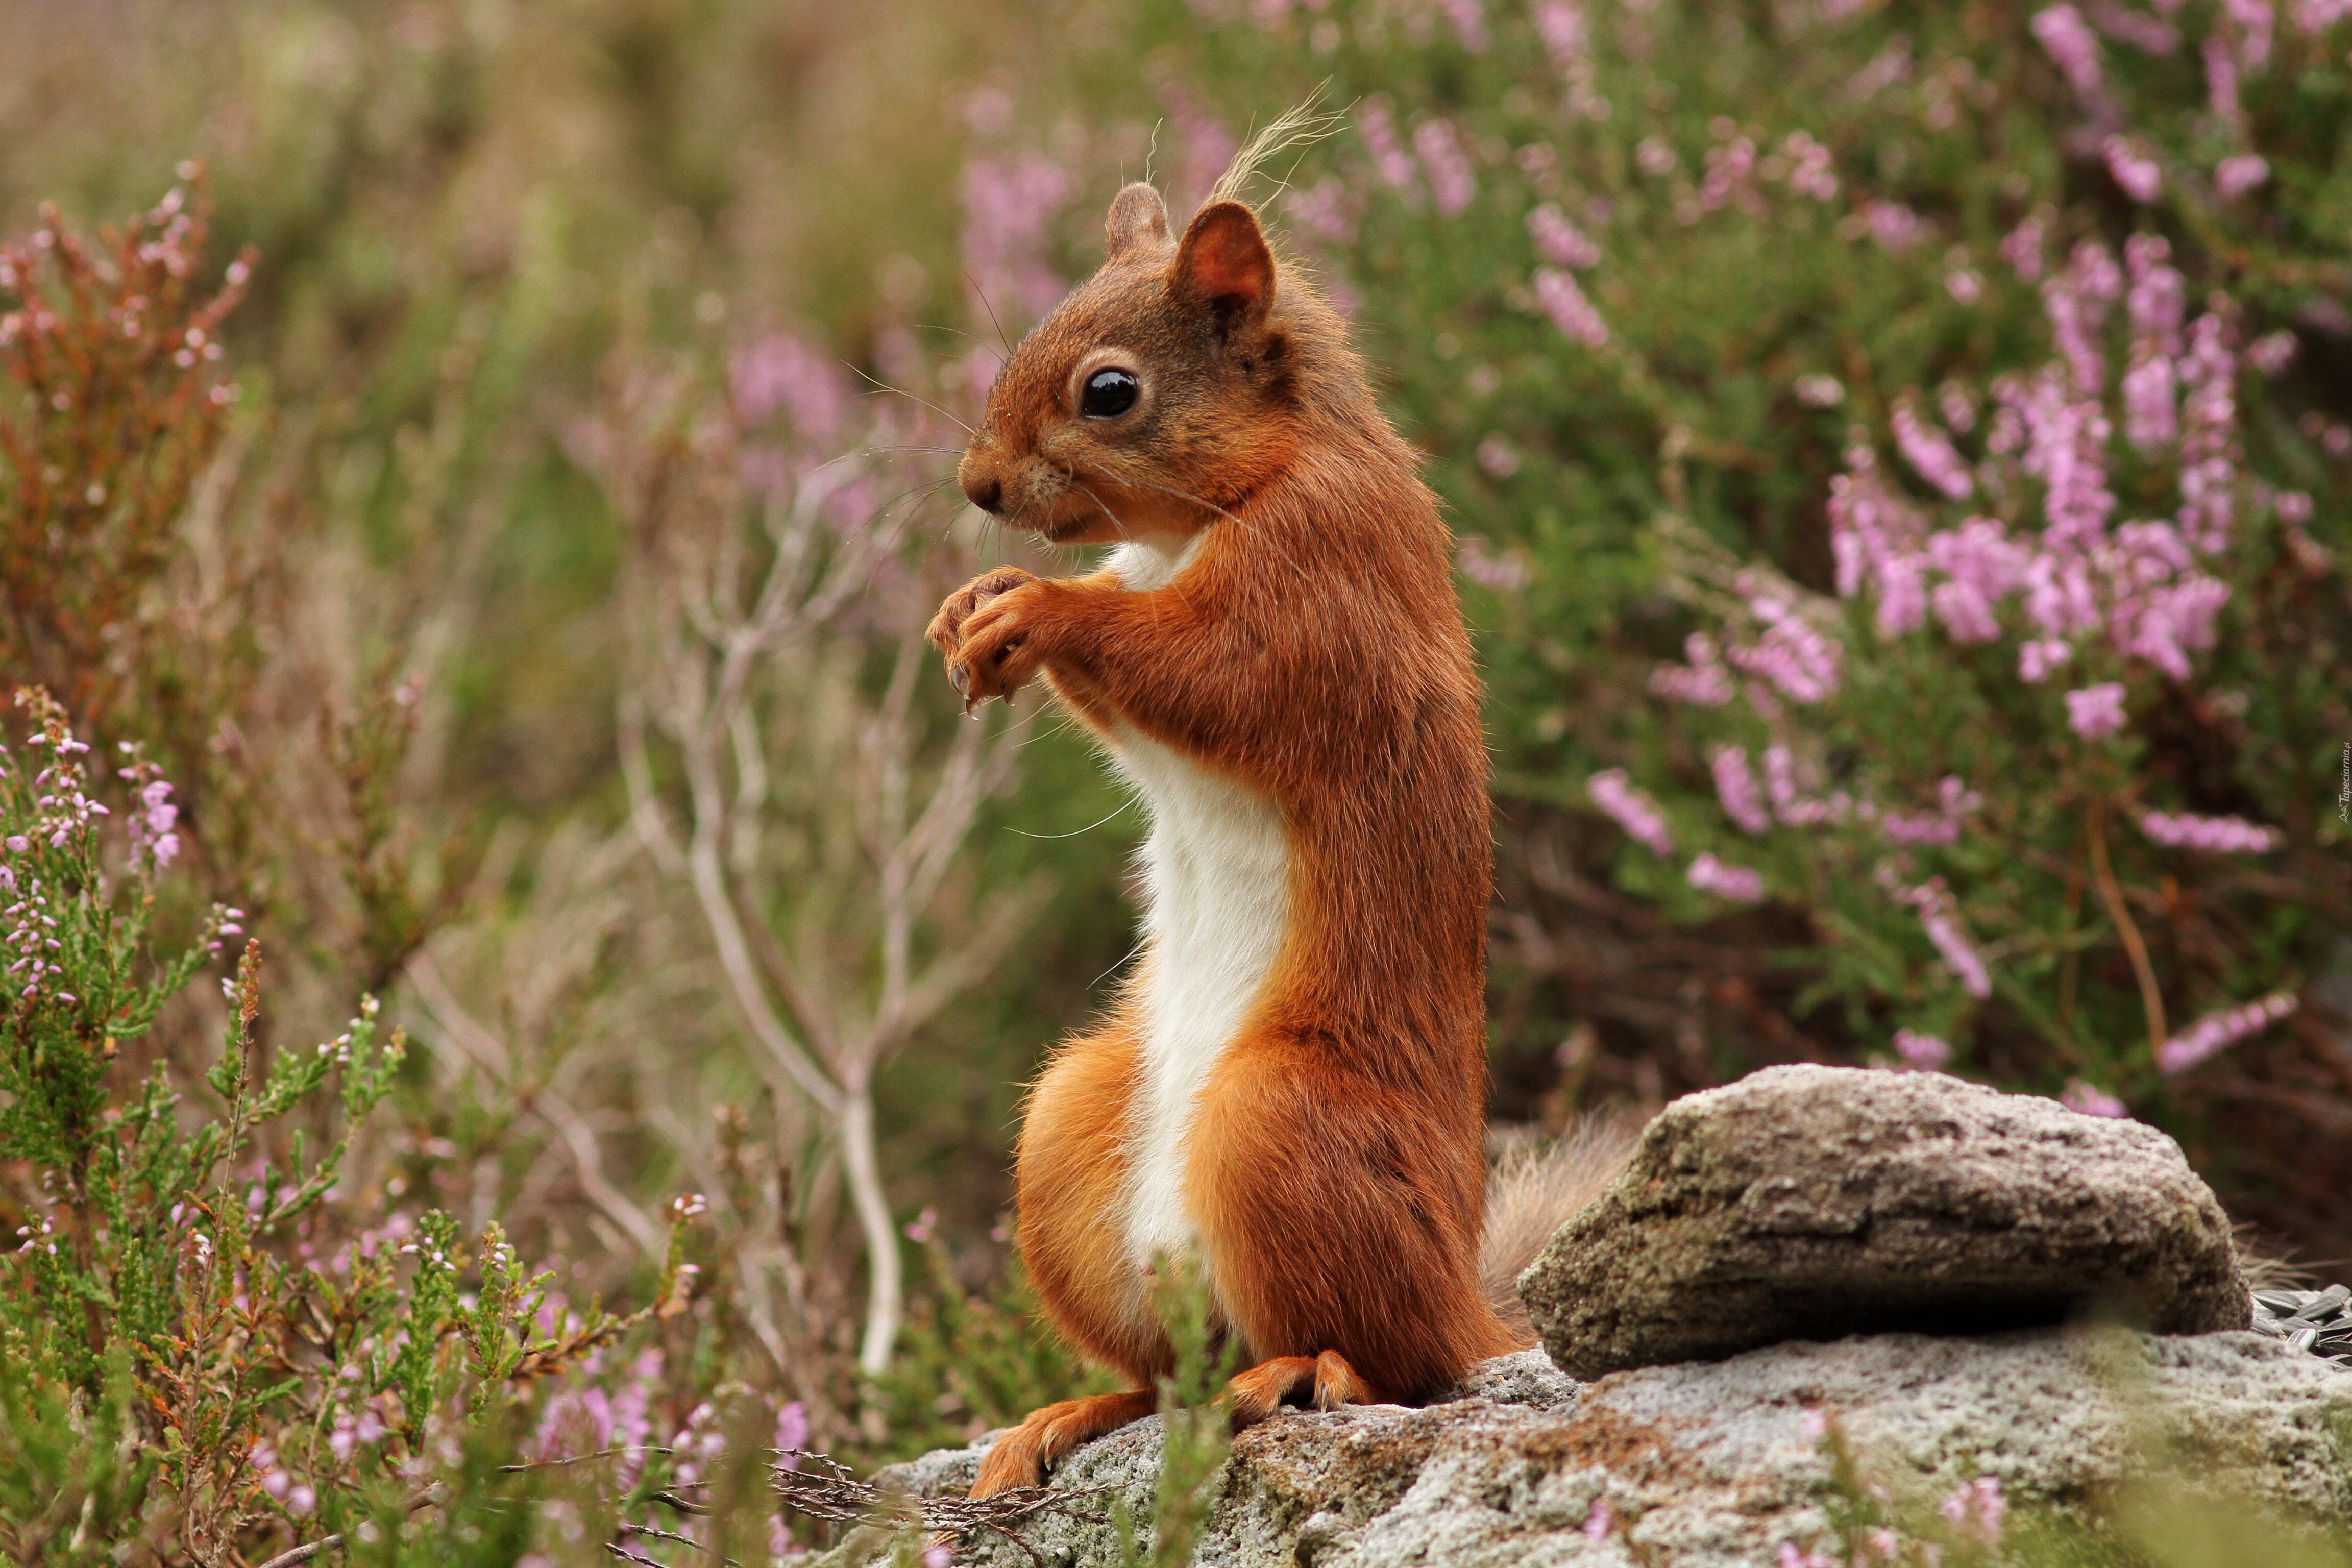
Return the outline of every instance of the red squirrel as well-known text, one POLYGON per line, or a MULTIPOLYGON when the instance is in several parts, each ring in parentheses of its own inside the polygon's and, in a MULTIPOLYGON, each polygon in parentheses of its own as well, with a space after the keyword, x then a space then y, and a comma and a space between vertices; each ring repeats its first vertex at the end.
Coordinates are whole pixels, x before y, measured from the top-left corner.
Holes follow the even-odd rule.
POLYGON ((1454 1384, 1470 1364, 1531 1342, 1507 1326, 1483 1283, 1485 935, 1493 868, 1480 683, 1451 578, 1450 535, 1412 451, 1378 408, 1341 319, 1273 247, 1244 202, 1212 199, 1176 237, 1158 193, 1135 183, 1108 209, 1106 262, 1017 345, 958 468, 961 489, 979 508, 1055 545, 1115 544, 1099 571, 1055 580, 1002 567, 950 595, 929 630, 968 706, 1043 678, 1149 805, 1144 953, 1105 1018, 1059 1046, 1029 1096, 1016 1161, 1020 1247, 1047 1317, 1072 1342, 1130 1379, 1132 1390, 1045 1405, 987 1450, 973 1495, 1029 1484, 1075 1445, 1150 1413, 1174 1357, 1150 1289, 1156 1257, 1184 1258, 1207 1280, 1213 1320, 1251 1362, 1224 1395, 1237 1426, 1292 1401, 1423 1402, 1454 1384))

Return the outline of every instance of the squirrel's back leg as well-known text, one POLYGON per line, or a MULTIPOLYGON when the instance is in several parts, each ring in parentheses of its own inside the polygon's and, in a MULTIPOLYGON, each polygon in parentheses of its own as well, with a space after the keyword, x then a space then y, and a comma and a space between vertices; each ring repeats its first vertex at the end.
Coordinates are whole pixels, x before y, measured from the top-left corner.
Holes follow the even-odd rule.
POLYGON ((1197 1100, 1186 1182, 1222 1310, 1251 1356, 1269 1364, 1242 1374, 1287 1394, 1305 1389, 1295 1359, 1315 1364, 1318 1398, 1331 1398, 1351 1384, 1365 1392, 1341 1397, 1420 1402, 1453 1384, 1472 1363, 1515 1348, 1476 1278, 1484 1165, 1480 1107, 1432 1105, 1428 1095, 1393 1093, 1312 1045, 1264 1026, 1233 1042, 1197 1100), (1335 1351, 1337 1370, 1316 1360, 1335 1351))
POLYGON ((1045 1405, 1000 1439, 985 1455, 973 1497, 1041 1482, 1045 1468, 1074 1447, 1153 1412, 1156 1380, 1172 1366, 1172 1349, 1150 1303, 1146 1281, 1129 1258, 1126 1236, 1128 1103, 1141 1073, 1139 1032, 1131 1015, 1122 1009, 1092 1033, 1073 1037, 1059 1047, 1031 1094, 1018 1145, 1017 1179, 1020 1246, 1032 1283, 1053 1326, 1083 1352, 1117 1369, 1140 1387, 1045 1405))

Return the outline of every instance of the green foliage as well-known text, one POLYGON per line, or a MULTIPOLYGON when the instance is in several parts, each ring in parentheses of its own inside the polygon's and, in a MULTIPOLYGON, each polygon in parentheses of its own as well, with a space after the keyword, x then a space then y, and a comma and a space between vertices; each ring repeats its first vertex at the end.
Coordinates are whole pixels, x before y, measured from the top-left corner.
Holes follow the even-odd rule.
POLYGON ((918 1250, 923 1268, 910 1292, 910 1308, 892 1364, 872 1385, 863 1404, 880 1436, 857 1457, 878 1463, 896 1462, 934 1448, 961 1446, 989 1430, 1015 1424, 1044 1404, 1115 1389, 1110 1374, 1074 1355, 1045 1321, 1016 1251, 1007 1249, 1003 1274, 987 1292, 967 1290, 937 1237, 927 1233, 918 1250))

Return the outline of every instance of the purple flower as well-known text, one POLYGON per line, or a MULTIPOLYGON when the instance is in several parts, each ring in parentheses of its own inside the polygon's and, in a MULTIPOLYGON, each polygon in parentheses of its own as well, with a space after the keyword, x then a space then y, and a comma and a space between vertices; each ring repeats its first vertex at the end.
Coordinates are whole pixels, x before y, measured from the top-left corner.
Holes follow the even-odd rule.
POLYGON ((1905 888, 1882 874, 1886 886, 1899 900, 1912 905, 1917 911, 1924 931, 1948 967, 1969 994, 1980 999, 1990 996, 1991 987, 1989 972, 1964 931, 1951 894, 1941 878, 1933 878, 1919 887, 1905 888))
POLYGON ((1896 442, 1906 459, 1924 479, 1952 500, 1965 500, 1974 489, 1965 462, 1940 428, 1922 420, 1912 398, 1907 394, 1895 401, 1891 419, 1896 442))
POLYGON ((1722 861, 1710 851, 1696 857, 1687 870, 1687 879, 1691 886, 1734 902, 1754 903, 1762 901, 1766 896, 1766 886, 1760 874, 1751 868, 1722 861))
POLYGON ((1864 216, 1873 237, 1880 247, 1891 252, 1900 252, 1913 247, 1932 237, 1932 227, 1909 207, 1899 203, 1874 200, 1865 206, 1864 216))
POLYGON ((1041 154, 1030 153, 1014 158, 973 158, 963 169, 963 259, 974 291, 1002 310, 1009 307, 1032 316, 1041 315, 1060 299, 1065 285, 1044 258, 1054 226, 1076 190, 1071 174, 1058 163, 1041 154))
POLYGON ((2107 136, 2101 147, 2107 168, 2120 188, 2137 202, 2152 203, 2161 192, 2161 169, 2130 138, 2117 134, 2107 136))
POLYGON ((1617 1521, 1606 1495, 1596 1497, 1580 1531, 1589 1542, 1599 1542, 1607 1539, 1615 1530, 1617 1521))
POLYGON ((1359 116, 1359 132, 1382 180, 1392 187, 1408 191, 1417 188, 1417 171, 1412 156, 1406 152, 1395 130, 1390 100, 1381 94, 1365 100, 1359 116))
POLYGON ((2200 1017, 2187 1029, 2168 1039, 2157 1050, 2157 1066, 2168 1077, 2185 1071, 2222 1050, 2298 1010, 2299 1000, 2290 994, 2279 993, 2243 1005, 2219 1010, 2200 1017))
POLYGON ((1457 37, 1465 48, 1472 52, 1486 52, 1490 42, 1486 26, 1481 0, 1438 0, 1439 6, 1454 27, 1457 37))
POLYGON ((1549 267, 1537 268, 1531 280, 1537 300, 1560 331, 1571 340, 1595 349, 1603 345, 1609 337, 1607 326, 1570 274, 1549 267))
POLYGON ((1462 149, 1455 130, 1448 120, 1433 119, 1418 125, 1413 134, 1413 145, 1428 179, 1439 215, 1453 217, 1467 208, 1475 195, 1475 181, 1470 163, 1462 149))
POLYGON ((2135 447, 2144 451, 2172 444, 2178 437, 2177 398, 2173 362, 2159 352, 2137 358, 2122 380, 2126 436, 2135 447))
POLYGON ((2147 812, 2141 816, 2140 825, 2148 837, 2165 846, 2217 853, 2261 854, 2282 846, 2285 837, 2276 829, 2256 825, 2236 816, 2215 817, 2179 813, 2147 812))
POLYGON ((790 416, 794 432, 810 446, 822 447, 834 443, 849 422, 855 406, 855 395, 838 364, 794 336, 768 332, 737 351, 730 366, 730 388, 738 417, 746 425, 759 425, 780 411, 790 416))
POLYGON ((1711 760, 1711 770, 1720 803, 1728 817, 1744 831, 1756 836, 1769 831, 1771 824, 1744 747, 1727 745, 1717 748, 1711 760))
POLYGON ((1952 1054, 1951 1047, 1939 1037, 1906 1028, 1895 1031, 1893 1042, 1897 1056, 1911 1068, 1925 1071, 1943 1071, 1949 1063, 1952 1054))
POLYGON ((2114 1119, 2128 1118, 2128 1109, 2121 1100, 2078 1079, 2068 1080, 2059 1098, 2062 1104, 2080 1113, 2096 1117, 2114 1119))
POLYGON ((2243 153, 2226 158, 2215 168, 2214 180, 2216 191, 2226 199, 2233 199, 2261 185, 2268 180, 2270 172, 2266 160, 2255 153, 2243 153))
POLYGON ((1547 260, 1560 268, 1584 268, 1596 265, 1601 254, 1597 245, 1562 214, 1557 205, 1547 203, 1530 211, 1526 220, 1527 227, 1547 260))
POLYGON ((2086 740, 2100 740, 2117 732, 2126 723, 2124 704, 2126 690, 2122 683, 2110 681, 2066 692, 2064 699, 2071 728, 2086 740))
POLYGON ((2096 38, 2074 5, 2061 3, 2039 13, 2032 19, 2031 29, 2079 95, 2095 97, 2100 89, 2101 75, 2096 38))
POLYGON ((1631 837, 1661 857, 1672 857, 1675 848, 1672 835, 1663 814, 1650 797, 1633 786, 1625 769, 1614 768, 1594 774, 1588 782, 1588 793, 1595 803, 1631 837))
POLYGON ((1649 679, 1650 690, 1659 695, 1696 705, 1715 707, 1727 704, 1735 693, 1730 674, 1721 661, 1714 640, 1702 633, 1693 633, 1685 640, 1685 651, 1690 662, 1686 667, 1663 662, 1654 669, 1649 679))
POLYGON ((1748 673, 1760 677, 1790 700, 1802 703, 1817 703, 1834 694, 1843 681, 1843 654, 1837 646, 1811 625, 1802 615, 1774 595, 1766 593, 1748 599, 1748 608, 1769 629, 1754 647, 1735 647, 1727 651, 1730 663, 1748 673))
POLYGON ((1963 1534, 1986 1546, 1997 1545, 2000 1538, 2006 1504, 1998 1478, 1982 1475, 1970 1483, 1964 1483, 1939 1505, 1939 1511, 1963 1534))

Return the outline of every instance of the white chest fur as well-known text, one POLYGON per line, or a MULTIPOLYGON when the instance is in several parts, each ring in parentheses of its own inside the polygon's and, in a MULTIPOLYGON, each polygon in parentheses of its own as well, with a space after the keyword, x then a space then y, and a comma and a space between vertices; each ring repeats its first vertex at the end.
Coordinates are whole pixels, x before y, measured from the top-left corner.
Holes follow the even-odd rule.
MULTIPOLYGON (((1192 1250, 1197 1229, 1183 1195, 1182 1178, 1196 1095, 1259 996, 1282 943, 1287 916, 1289 858, 1280 817, 1273 803, 1246 785, 1218 776, 1159 742, 1128 731, 1112 741, 1113 763, 1143 797, 1152 826, 1139 856, 1148 952, 1143 988, 1144 1076, 1130 1130, 1127 1245, 1133 1262, 1147 1265, 1157 1252, 1181 1256, 1192 1250)), ((1111 564, 1129 586, 1148 591, 1175 576, 1190 553, 1139 542, 1121 547, 1111 564)))

